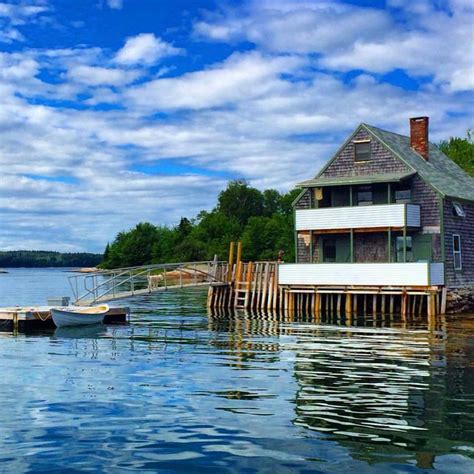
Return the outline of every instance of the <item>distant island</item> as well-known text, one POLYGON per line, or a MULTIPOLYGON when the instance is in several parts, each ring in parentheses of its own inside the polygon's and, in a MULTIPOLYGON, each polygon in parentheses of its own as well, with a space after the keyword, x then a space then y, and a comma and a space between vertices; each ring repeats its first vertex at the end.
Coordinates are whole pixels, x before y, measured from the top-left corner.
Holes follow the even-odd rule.
POLYGON ((94 267, 103 261, 103 255, 90 253, 64 253, 49 251, 32 251, 21 250, 17 251, 0 251, 0 268, 33 267, 94 267))

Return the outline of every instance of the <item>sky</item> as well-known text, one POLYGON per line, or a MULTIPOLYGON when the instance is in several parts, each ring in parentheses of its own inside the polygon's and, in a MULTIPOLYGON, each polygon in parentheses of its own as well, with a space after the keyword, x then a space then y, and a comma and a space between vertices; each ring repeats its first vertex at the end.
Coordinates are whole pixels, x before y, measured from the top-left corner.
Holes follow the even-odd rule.
POLYGON ((474 121, 474 3, 470 0, 331 0, 250 0, 246 1, 176 0, 0 0, 0 250, 32 249, 66 251, 101 251, 116 234, 143 221, 168 225, 214 207, 217 196, 230 179, 244 179, 259 189, 275 188, 284 193, 301 180, 312 178, 360 121, 406 135, 409 116, 430 116, 430 138, 434 143, 452 136, 465 136, 474 121))

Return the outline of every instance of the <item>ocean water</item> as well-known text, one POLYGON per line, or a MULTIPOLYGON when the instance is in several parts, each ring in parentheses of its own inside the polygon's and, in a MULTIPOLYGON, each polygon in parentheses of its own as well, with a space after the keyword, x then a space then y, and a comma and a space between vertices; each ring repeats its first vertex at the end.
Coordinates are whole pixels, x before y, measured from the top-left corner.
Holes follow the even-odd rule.
MULTIPOLYGON (((132 309, 131 325, 66 328, 25 335, 0 331, 0 472, 173 472, 272 473, 423 472, 474 473, 474 315, 426 321, 422 318, 405 323, 397 319, 356 318, 351 323, 333 318, 285 317, 244 313, 208 314, 205 305, 206 291, 190 289, 123 301, 132 309)), ((67 274, 60 270, 18 269, 0 277, 0 306, 46 303, 46 297, 69 295, 67 274)))

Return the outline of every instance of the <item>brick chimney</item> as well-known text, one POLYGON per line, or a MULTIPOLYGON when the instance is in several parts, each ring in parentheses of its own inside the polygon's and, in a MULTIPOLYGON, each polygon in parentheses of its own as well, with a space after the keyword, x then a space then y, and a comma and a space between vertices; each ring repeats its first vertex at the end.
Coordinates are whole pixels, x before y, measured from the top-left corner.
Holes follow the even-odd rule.
POLYGON ((418 153, 428 162, 429 156, 429 144, 428 137, 429 121, 429 117, 421 117, 410 118, 410 145, 412 149, 418 153))

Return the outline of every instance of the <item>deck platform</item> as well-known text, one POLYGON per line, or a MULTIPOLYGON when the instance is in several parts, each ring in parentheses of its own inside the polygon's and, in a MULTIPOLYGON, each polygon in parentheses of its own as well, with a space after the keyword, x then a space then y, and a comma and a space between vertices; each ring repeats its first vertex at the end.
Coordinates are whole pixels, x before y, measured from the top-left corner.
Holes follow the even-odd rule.
MULTIPOLYGON (((51 316, 51 307, 45 306, 39 306, 29 307, 16 307, 0 308, 0 331, 7 332, 15 331, 26 332, 36 330, 56 328, 51 316)), ((127 307, 114 307, 109 310, 104 319, 104 324, 128 324, 131 310, 127 307)))

